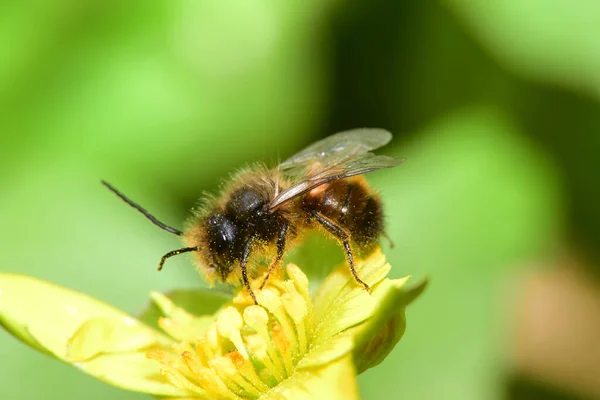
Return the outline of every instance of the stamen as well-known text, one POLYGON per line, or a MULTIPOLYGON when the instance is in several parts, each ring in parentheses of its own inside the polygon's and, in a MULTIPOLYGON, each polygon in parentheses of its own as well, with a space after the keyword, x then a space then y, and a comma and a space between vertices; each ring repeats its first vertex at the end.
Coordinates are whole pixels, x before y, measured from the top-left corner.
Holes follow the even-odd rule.
POLYGON ((218 355, 222 353, 222 351, 218 334, 216 324, 212 324, 209 328, 206 333, 206 344, 205 349, 207 353, 208 358, 211 359, 218 355))
MULTIPOLYGON (((299 293, 304 298, 306 306, 307 312, 307 316, 304 322, 307 329, 312 330, 314 326, 313 315, 313 309, 312 300, 309 291, 309 284, 308 279, 301 269, 294 264, 288 264, 286 270, 291 282, 286 280, 285 284, 293 284, 295 291, 299 293)), ((288 292, 292 292, 291 288, 288 292)))
POLYGON ((232 352, 226 355, 226 356, 230 358, 240 374, 257 389, 261 392, 269 391, 269 387, 261 380, 257 374, 253 364, 249 361, 243 358, 238 352, 232 352))
POLYGON ((230 357, 224 356, 222 357, 218 357, 211 361, 211 365, 231 390, 233 390, 239 395, 245 397, 249 395, 256 398, 260 396, 261 392, 240 375, 238 369, 230 357))
POLYGON ((268 315, 263 307, 254 305, 247 307, 244 311, 244 320, 246 324, 253 328, 265 343, 265 348, 269 358, 274 366, 272 370, 265 362, 265 365, 280 382, 285 376, 285 370, 280 358, 275 349, 275 347, 272 342, 271 336, 268 331, 267 325, 269 321, 268 315))
POLYGON ((200 358, 196 356, 191 352, 185 352, 181 353, 181 356, 191 373, 195 376, 202 387, 222 397, 226 397, 231 395, 230 391, 215 372, 200 362, 200 358))
MULTIPOLYGON (((284 362, 288 376, 292 374, 294 369, 290 349, 292 343, 296 343, 294 331, 283 308, 280 296, 273 288, 268 288, 259 293, 258 298, 262 305, 274 316, 278 323, 273 325, 271 329, 272 334, 271 336, 284 362)), ((294 347, 293 351, 297 351, 294 347)))
POLYGON ((281 297, 282 303, 287 314, 291 317, 295 324, 301 323, 307 314, 307 307, 306 303, 301 295, 295 292, 284 293, 281 297))
POLYGON ((212 358, 210 352, 207 352, 208 345, 206 339, 203 337, 196 340, 195 345, 194 347, 196 351, 195 353, 198 357, 200 361, 200 364, 206 366, 208 365, 208 361, 212 358))
POLYGON ((248 356, 240 334, 240 330, 243 325, 243 321, 239 312, 233 307, 226 307, 220 314, 217 320, 217 331, 221 336, 230 340, 242 356, 248 360, 248 356))
POLYGON ((180 372, 176 368, 172 366, 164 366, 161 368, 161 372, 166 379, 175 387, 185 389, 193 393, 194 393, 206 396, 206 391, 191 382, 180 372))
POLYGON ((251 351, 253 356, 266 367, 259 372, 261 381, 270 386, 272 386, 285 377, 281 374, 282 366, 278 367, 275 365, 268 354, 268 346, 264 339, 258 334, 253 335, 246 335, 244 339, 246 340, 247 348, 251 351))
POLYGON ((311 304, 309 289, 309 284, 308 279, 299 267, 294 264, 288 264, 286 270, 289 277, 293 282, 296 289, 306 300, 307 304, 311 304))
POLYGON ((289 342, 281 326, 278 322, 274 322, 271 329, 273 341, 275 343, 284 362, 286 369, 287 377, 293 374, 294 368, 290 350, 289 349, 290 347, 289 342))
POLYGON ((302 296, 296 292, 290 292, 282 294, 282 302, 286 312, 294 322, 296 328, 297 344, 297 351, 295 354, 294 361, 296 361, 306 353, 307 348, 306 333, 304 325, 304 320, 306 317, 308 311, 306 302, 302 296))

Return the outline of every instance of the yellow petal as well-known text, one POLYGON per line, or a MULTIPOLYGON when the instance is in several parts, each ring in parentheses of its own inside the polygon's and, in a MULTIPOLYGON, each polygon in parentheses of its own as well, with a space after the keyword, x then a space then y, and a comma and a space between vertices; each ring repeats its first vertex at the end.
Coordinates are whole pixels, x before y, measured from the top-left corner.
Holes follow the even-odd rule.
POLYGON ((312 347, 306 355, 301 359, 297 365, 298 369, 312 368, 314 367, 323 365, 342 357, 352 351, 354 346, 353 336, 346 334, 339 334, 312 347))
POLYGON ((152 330, 144 328, 140 329, 140 323, 132 318, 124 325, 120 320, 116 320, 108 318, 92 318, 82 324, 68 341, 67 359, 72 362, 86 360, 103 353, 110 353, 132 351, 144 349, 156 344, 157 342, 155 334, 152 330))
POLYGON ((127 330, 133 327, 129 332, 138 334, 143 337, 152 336, 157 343, 171 343, 167 337, 138 322, 127 314, 111 306, 84 294, 47 282, 23 275, 7 273, 0 273, 0 314, 12 315, 37 341, 42 346, 60 359, 67 359, 67 345, 69 340, 83 324, 91 319, 100 318, 105 318, 127 330))
POLYGON ((427 284, 426 280, 407 290, 404 286, 410 277, 406 277, 401 279, 385 280, 374 290, 373 295, 377 300, 377 306, 369 320, 355 331, 355 338, 354 361, 359 374, 367 369, 377 365, 383 361, 402 337, 406 328, 405 309, 412 301, 422 293, 427 284))
POLYGON ((28 276, 8 273, 0 273, 0 324, 25 343, 76 367, 97 378, 123 388, 159 395, 184 396, 189 394, 175 389, 162 377, 157 363, 145 357, 147 347, 171 345, 172 340, 159 332, 152 329, 123 312, 113 307, 84 294, 28 276))
POLYGON ((160 396, 178 397, 191 395, 184 390, 176 388, 169 383, 160 372, 160 365, 156 362, 147 358, 145 351, 128 353, 104 355, 92 359, 86 362, 75 363, 74 366, 86 373, 93 376, 98 379, 114 386, 128 390, 160 396))
POLYGON ((24 343, 37 350, 49 356, 53 357, 55 356, 46 349, 32 336, 27 327, 20 322, 17 318, 13 316, 8 312, 0 310, 0 325, 11 334, 24 343))
MULTIPOLYGON (((376 299, 360 285, 358 285, 350 273, 347 265, 341 264, 326 278, 315 296, 314 304, 316 337, 320 340, 326 339, 355 326, 365 321, 372 313, 376 305, 376 299)), ((359 276, 373 288, 383 280, 389 271, 390 266, 385 260, 385 255, 378 249, 365 259, 357 261, 356 267, 359 276)))
POLYGON ((351 400, 358 399, 358 393, 354 368, 351 357, 349 354, 333 362, 320 367, 298 371, 290 377, 273 388, 259 398, 261 400, 311 400, 315 399, 340 400, 351 400))
POLYGON ((173 301, 163 294, 158 292, 151 292, 151 299, 166 318, 159 318, 159 326, 172 337, 180 341, 194 340, 204 334, 214 319, 213 315, 199 316, 192 315, 182 308, 176 305, 173 301))
MULTIPOLYGON (((324 312, 324 307, 336 300, 342 291, 362 288, 354 279, 346 262, 344 262, 336 267, 326 278, 320 286, 313 301, 317 318, 321 318, 324 312)), ((386 277, 391 267, 386 261, 385 256, 380 248, 376 248, 366 259, 355 259, 356 263, 355 267, 359 277, 373 288, 378 283, 386 277)))

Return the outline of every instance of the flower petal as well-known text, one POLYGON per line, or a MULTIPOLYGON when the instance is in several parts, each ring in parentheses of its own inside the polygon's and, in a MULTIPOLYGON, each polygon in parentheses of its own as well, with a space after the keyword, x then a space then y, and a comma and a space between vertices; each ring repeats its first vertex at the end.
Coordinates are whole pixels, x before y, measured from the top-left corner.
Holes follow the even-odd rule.
POLYGON ((336 361, 317 368, 299 370, 287 379, 271 389, 259 398, 261 400, 280 400, 284 399, 297 400, 302 400, 323 399, 334 400, 338 399, 349 400, 358 399, 358 393, 353 363, 350 355, 346 355, 336 361))
POLYGON ((354 362, 358 373, 362 373, 367 369, 377 365, 382 362, 395 346, 403 335, 406 327, 405 310, 406 306, 422 293, 428 283, 426 279, 410 289, 405 289, 404 287, 410 276, 405 278, 392 280, 386 279, 374 290, 373 295, 377 300, 377 306, 372 315, 366 323, 357 328, 355 336, 354 362))
POLYGON ((116 326, 143 337, 152 336, 157 343, 171 343, 167 337, 142 324, 125 313, 113 307, 84 294, 47 282, 29 276, 7 273, 0 273, 0 314, 9 315, 20 323, 39 344, 60 359, 66 360, 68 356, 68 341, 84 323, 95 318, 105 318, 116 326))
MULTIPOLYGON (((316 295, 314 301, 314 307, 316 326, 318 340, 326 340, 340 333, 365 321, 372 313, 376 305, 376 299, 354 280, 346 264, 342 264, 326 278, 316 295)), ((380 249, 376 249, 368 258, 361 260, 357 260, 356 268, 359 276, 373 288, 383 280, 391 268, 380 249)))
MULTIPOLYGON (((162 295, 167 297, 172 305, 194 316, 212 315, 226 303, 231 300, 232 295, 219 290, 216 288, 211 289, 182 289, 174 290, 162 295)), ((152 299, 138 316, 141 321, 159 330, 158 320, 162 317, 168 317, 172 318, 175 312, 173 307, 159 300, 153 294, 152 299)))
POLYGON ((159 366, 153 361, 146 358, 145 354, 148 348, 167 346, 173 342, 170 338, 141 323, 124 312, 84 294, 28 276, 9 273, 0 273, 0 324, 20 340, 36 349, 72 365, 97 378, 126 389, 161 395, 184 396, 189 394, 173 388, 160 374, 159 366))
POLYGON ((131 353, 109 354, 97 357, 86 362, 76 363, 73 365, 88 374, 93 376, 98 379, 114 386, 133 391, 151 394, 159 396, 181 397, 191 395, 187 391, 176 388, 169 383, 160 372, 160 366, 153 360, 147 359, 145 350, 131 353))
POLYGON ((7 331, 20 340, 24 343, 37 350, 50 356, 54 356, 49 352, 33 337, 29 331, 26 326, 21 323, 13 316, 8 312, 3 312, 0 308, 0 326, 4 327, 7 331))
POLYGON ((158 317, 158 324, 162 330, 166 332, 172 337, 179 341, 193 340, 203 335, 206 331, 215 317, 212 315, 194 316, 182 308, 179 307, 166 296, 157 292, 152 292, 151 296, 153 303, 165 317, 158 317))
POLYGON ((349 334, 343 333, 335 336, 312 347, 308 353, 298 362, 297 367, 299 369, 312 368, 323 365, 342 357, 352 351, 354 346, 353 337, 349 334))
POLYGON ((149 329, 140 329, 139 323, 132 319, 126 324, 121 323, 117 320, 109 318, 92 318, 83 323, 69 339, 67 344, 68 348, 67 353, 67 358, 69 362, 85 361, 101 354, 125 352, 146 349, 157 344, 157 340, 155 332, 149 329))

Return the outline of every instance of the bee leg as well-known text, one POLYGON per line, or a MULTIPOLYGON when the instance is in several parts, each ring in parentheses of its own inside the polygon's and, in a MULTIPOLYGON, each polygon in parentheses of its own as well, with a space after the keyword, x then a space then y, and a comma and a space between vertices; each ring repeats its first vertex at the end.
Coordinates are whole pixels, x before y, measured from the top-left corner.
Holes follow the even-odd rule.
POLYGON ((358 277, 356 270, 355 270, 352 250, 350 246, 349 242, 346 238, 346 240, 343 240, 343 244, 347 260, 348 260, 349 266, 352 274, 355 280, 361 285, 362 285, 367 292, 370 292, 370 286, 358 277))
POLYGON ((189 247, 185 248, 174 250, 162 256, 158 266, 156 270, 161 271, 166 260, 171 257, 174 256, 188 252, 197 251, 200 249, 197 247, 189 247))
POLYGON ((289 226, 287 222, 284 222, 282 225, 278 235, 277 244, 277 254, 275 259, 270 265, 267 272, 265 277, 260 287, 260 291, 263 289, 271 273, 279 266, 283 256, 285 248, 286 234, 289 226))
POLYGON ((259 305, 258 304, 256 297, 250 285, 247 274, 247 269, 246 265, 252 248, 253 237, 249 238, 244 247, 241 262, 240 262, 242 274, 243 282, 244 285, 247 290, 252 298, 255 305, 259 305))
POLYGON ((342 242, 347 260, 352 274, 357 283, 358 283, 366 289, 364 290, 370 291, 369 285, 359 278, 354 265, 354 261, 353 252, 349 242, 350 236, 344 229, 340 227, 330 220, 317 212, 313 211, 311 214, 324 228, 342 242))

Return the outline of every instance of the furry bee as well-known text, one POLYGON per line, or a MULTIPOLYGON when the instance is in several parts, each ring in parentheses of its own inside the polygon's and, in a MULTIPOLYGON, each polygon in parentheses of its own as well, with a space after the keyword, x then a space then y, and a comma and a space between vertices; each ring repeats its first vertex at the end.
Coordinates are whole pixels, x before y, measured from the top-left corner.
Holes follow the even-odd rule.
POLYGON ((261 166, 246 169, 237 173, 224 188, 220 196, 205 199, 203 205, 194 211, 184 231, 167 226, 106 182, 102 181, 105 186, 159 227, 171 233, 182 237, 186 247, 168 252, 161 259, 157 270, 162 270, 164 262, 170 257, 189 252, 195 253, 201 271, 210 283, 218 279, 231 282, 241 281, 257 305, 256 297, 249 280, 248 269, 250 257, 256 255, 271 259, 260 289, 264 287, 271 273, 280 267, 285 252, 301 240, 304 233, 315 230, 322 230, 337 240, 343 248, 349 268, 356 282, 366 289, 371 290, 355 271, 353 247, 363 250, 375 244, 385 233, 381 201, 361 175, 381 169, 394 167, 405 160, 374 154, 370 151, 386 145, 393 137, 389 132, 379 129, 355 129, 334 134, 307 147, 272 169, 261 166))

